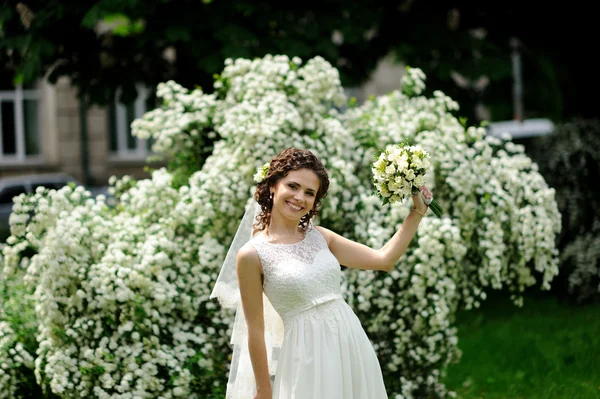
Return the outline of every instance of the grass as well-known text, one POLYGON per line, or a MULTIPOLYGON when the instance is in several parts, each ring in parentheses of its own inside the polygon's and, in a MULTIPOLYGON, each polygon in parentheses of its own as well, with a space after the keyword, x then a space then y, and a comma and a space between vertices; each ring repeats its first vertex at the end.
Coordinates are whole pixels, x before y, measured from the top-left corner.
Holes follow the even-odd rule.
POLYGON ((471 399, 584 399, 600 398, 600 304, 578 305, 570 304, 546 294, 527 294, 523 308, 518 308, 511 303, 506 295, 496 294, 489 297, 479 310, 458 313, 459 347, 464 353, 460 363, 449 367, 444 381, 448 389, 457 392, 458 398, 471 399))

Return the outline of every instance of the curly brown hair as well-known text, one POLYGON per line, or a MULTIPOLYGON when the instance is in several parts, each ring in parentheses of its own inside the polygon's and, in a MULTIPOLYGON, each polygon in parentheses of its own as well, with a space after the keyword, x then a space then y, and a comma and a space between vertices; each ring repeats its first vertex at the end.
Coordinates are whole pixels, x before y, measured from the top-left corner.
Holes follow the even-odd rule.
POLYGON ((308 150, 293 148, 286 148, 271 160, 266 176, 257 186, 254 197, 261 207, 261 212, 256 216, 256 221, 253 225, 253 234, 266 228, 270 222, 273 203, 270 193, 270 187, 274 186, 291 171, 302 169, 310 169, 317 175, 320 181, 319 189, 316 194, 313 208, 305 215, 301 219, 299 225, 302 231, 306 232, 310 219, 314 216, 318 214, 322 205, 322 199, 326 196, 329 186, 329 180, 327 172, 321 162, 313 153, 308 150))

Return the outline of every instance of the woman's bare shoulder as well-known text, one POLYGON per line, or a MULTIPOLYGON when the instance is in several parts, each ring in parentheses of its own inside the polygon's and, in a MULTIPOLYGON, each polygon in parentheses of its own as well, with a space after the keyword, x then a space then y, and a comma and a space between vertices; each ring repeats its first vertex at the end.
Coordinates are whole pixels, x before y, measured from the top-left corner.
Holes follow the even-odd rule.
POLYGON ((321 226, 315 226, 317 225, 313 226, 317 229, 325 239, 329 247, 329 244, 331 240, 331 234, 332 234, 331 230, 325 228, 321 226))
POLYGON ((260 268, 260 261, 259 256, 257 251, 251 243, 247 242, 239 249, 237 253, 236 260, 238 265, 257 266, 260 268))

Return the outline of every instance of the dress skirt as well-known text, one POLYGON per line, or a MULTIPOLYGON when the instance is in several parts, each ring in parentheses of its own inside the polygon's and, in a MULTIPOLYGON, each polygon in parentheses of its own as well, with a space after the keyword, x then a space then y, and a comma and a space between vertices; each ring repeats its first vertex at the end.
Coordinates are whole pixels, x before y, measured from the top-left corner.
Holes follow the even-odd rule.
POLYGON ((387 399, 381 368, 373 347, 357 316, 340 295, 330 295, 311 307, 297 310, 282 316, 285 332, 283 343, 278 359, 277 370, 273 387, 273 399, 387 399))

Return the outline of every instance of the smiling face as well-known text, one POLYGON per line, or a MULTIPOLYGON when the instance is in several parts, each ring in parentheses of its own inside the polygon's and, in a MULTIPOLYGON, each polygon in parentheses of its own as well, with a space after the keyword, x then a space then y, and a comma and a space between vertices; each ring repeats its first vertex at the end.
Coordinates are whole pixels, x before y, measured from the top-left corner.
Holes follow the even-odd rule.
POLYGON ((273 195, 273 205, 272 212, 280 214, 288 219, 299 220, 313 208, 318 190, 320 185, 320 180, 316 173, 309 169, 299 169, 291 171, 284 177, 278 181, 276 185, 271 188, 273 195))

